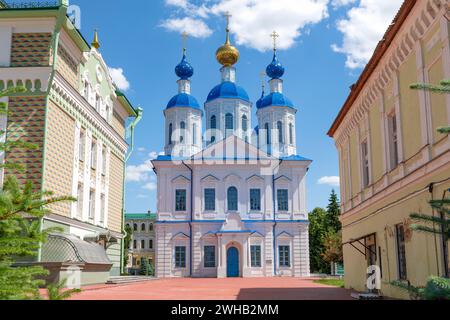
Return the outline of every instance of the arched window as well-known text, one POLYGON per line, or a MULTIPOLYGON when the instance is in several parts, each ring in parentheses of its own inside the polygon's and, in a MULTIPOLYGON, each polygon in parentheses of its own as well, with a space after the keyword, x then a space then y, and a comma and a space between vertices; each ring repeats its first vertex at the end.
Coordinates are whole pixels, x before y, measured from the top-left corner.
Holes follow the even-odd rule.
POLYGON ((141 226, 141 231, 145 231, 146 230, 146 226, 145 223, 142 223, 141 226))
POLYGON ((246 133, 248 129, 248 119, 246 115, 243 115, 242 118, 242 128, 243 132, 245 132, 246 133))
POLYGON ((194 123, 192 127, 192 141, 194 145, 197 144, 197 125, 194 123))
POLYGON ((184 142, 185 132, 186 126, 185 122, 181 122, 180 125, 180 143, 183 143, 184 142))
POLYGON ((172 122, 169 126, 169 135, 168 133, 169 137, 168 144, 171 145, 172 145, 172 140, 173 142, 172 138, 173 132, 173 127, 172 122))
POLYGON ((237 211, 238 209, 238 192, 236 187, 231 187, 228 189, 227 196, 228 211, 237 211))
POLYGON ((137 249, 137 240, 133 240, 133 248, 136 249, 137 249))
POLYGON ((214 137, 213 135, 211 138, 211 144, 215 143, 216 139, 215 135, 214 137))
POLYGON ((210 129, 217 129, 217 122, 216 117, 217 116, 213 115, 210 120, 210 129))
POLYGON ((133 229, 134 231, 138 231, 138 227, 136 223, 133 225, 133 229))
POLYGON ((226 113, 225 120, 225 129, 228 130, 232 130, 234 129, 233 116, 232 114, 228 113, 227 115, 226 113))
POLYGON ((278 141, 280 144, 283 143, 283 133, 282 122, 280 121, 277 122, 278 136, 278 141))
POLYGON ((269 125, 267 122, 265 125, 266 142, 266 143, 268 146, 271 142, 271 137, 269 125))
POLYGON ((152 223, 151 225, 150 223, 149 227, 149 231, 153 231, 154 228, 152 223))
POLYGON ((291 122, 289 125, 289 136, 291 146, 293 143, 294 145, 293 136, 293 125, 291 122))
POLYGON ((145 249, 145 240, 141 240, 141 249, 145 249))

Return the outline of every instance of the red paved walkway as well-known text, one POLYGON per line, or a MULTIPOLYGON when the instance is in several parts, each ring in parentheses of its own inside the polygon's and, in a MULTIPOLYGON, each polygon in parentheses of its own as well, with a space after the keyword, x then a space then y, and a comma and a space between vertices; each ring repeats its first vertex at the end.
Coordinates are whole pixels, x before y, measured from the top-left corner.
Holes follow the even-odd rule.
POLYGON ((73 296, 73 300, 351 300, 350 291, 343 289, 316 284, 310 279, 278 278, 252 278, 248 279, 178 279, 156 280, 147 282, 116 286, 101 286, 84 288, 82 293, 73 296))

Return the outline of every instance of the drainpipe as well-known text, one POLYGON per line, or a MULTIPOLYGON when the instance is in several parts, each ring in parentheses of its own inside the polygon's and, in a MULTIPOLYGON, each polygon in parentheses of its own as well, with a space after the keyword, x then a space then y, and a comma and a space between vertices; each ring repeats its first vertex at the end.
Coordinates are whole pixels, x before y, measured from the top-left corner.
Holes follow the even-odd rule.
MULTIPOLYGON (((125 158, 123 170, 123 188, 122 193, 123 191, 122 202, 122 218, 121 227, 122 233, 126 238, 127 234, 124 227, 125 225, 125 212, 126 214, 125 205, 125 195, 126 187, 125 183, 126 173, 126 166, 134 150, 134 143, 135 141, 134 132, 137 125, 142 119, 143 113, 143 109, 139 107, 136 111, 137 111, 137 115, 131 124, 127 127, 127 131, 130 130, 131 138, 130 147, 128 153, 125 158)), ((120 256, 120 273, 123 274, 124 272, 124 256, 125 250, 124 246, 124 242, 122 239, 121 243, 120 256)))
MULTIPOLYGON (((276 216, 276 196, 275 185, 276 180, 275 169, 274 172, 272 176, 272 184, 273 204, 273 254, 274 274, 275 277, 277 274, 277 261, 276 256, 277 258, 276 251, 276 229, 277 225, 276 216)), ((280 168, 282 163, 283 163, 283 159, 279 160, 278 168, 280 168)))
POLYGON ((190 237, 190 261, 189 274, 191 278, 193 274, 192 270, 193 260, 192 252, 193 254, 193 245, 192 232, 193 212, 193 177, 194 179, 193 169, 190 167, 183 161, 183 165, 189 170, 191 174, 190 189, 190 217, 189 221, 190 237))

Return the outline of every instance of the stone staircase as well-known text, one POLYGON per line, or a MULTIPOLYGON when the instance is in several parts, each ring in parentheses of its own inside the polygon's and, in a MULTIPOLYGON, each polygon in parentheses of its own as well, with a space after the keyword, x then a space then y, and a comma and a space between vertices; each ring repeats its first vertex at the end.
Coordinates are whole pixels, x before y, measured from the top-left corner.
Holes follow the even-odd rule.
POLYGON ((155 280, 157 279, 153 277, 141 276, 118 276, 116 277, 110 277, 106 284, 114 284, 114 285, 119 284, 123 284, 134 283, 143 282, 155 280))

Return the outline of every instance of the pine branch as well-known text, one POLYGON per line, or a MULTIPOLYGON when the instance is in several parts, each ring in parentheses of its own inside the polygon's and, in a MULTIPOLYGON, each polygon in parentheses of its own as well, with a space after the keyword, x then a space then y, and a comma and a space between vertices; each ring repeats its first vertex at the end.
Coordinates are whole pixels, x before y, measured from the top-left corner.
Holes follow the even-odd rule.
POLYGON ((422 90, 429 91, 434 93, 445 94, 449 94, 450 92, 450 87, 446 85, 444 86, 435 85, 429 84, 424 84, 418 83, 417 84, 413 84, 409 87, 412 89, 415 90, 422 90))
POLYGON ((443 219, 439 217, 422 214, 414 213, 415 214, 411 214, 410 216, 413 220, 422 222, 427 223, 433 223, 441 225, 449 225, 450 223, 447 219, 443 219))

